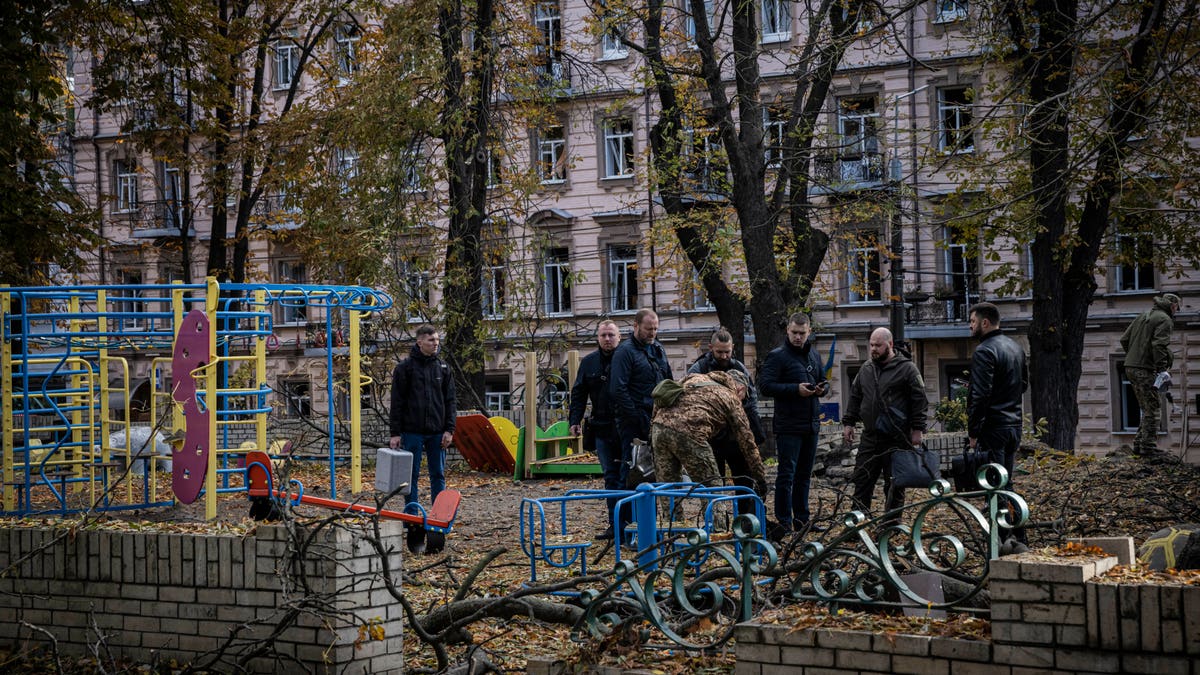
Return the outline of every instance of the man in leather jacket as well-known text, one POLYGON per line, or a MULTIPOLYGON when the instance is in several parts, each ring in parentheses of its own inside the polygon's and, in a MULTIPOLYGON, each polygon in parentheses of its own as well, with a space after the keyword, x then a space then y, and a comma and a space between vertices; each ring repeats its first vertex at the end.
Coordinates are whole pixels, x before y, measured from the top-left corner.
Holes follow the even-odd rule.
MULTIPOLYGON (((1009 337, 1001 334, 999 309, 993 304, 985 302, 972 306, 969 313, 971 336, 981 339, 972 357, 967 405, 967 424, 970 447, 987 452, 989 463, 1001 464, 1009 474, 1009 487, 1011 490, 1016 453, 1020 444, 1022 424, 1022 397, 1028 386, 1028 372, 1025 353, 1021 346, 1009 337)), ((1023 528, 1012 533, 1021 541, 1025 540, 1023 528)))
MULTIPOLYGON (((613 357, 620 341, 619 329, 614 321, 604 320, 597 327, 597 349, 582 359, 571 390, 569 415, 570 433, 578 436, 583 430, 581 425, 590 398, 591 409, 586 421, 585 450, 594 450, 604 473, 604 486, 606 490, 624 489, 628 466, 621 461, 621 446, 615 420, 615 408, 608 389, 613 357)), ((598 535, 598 539, 612 539, 612 522, 607 530, 598 535)), ((618 500, 614 497, 608 500, 608 516, 611 522, 612 510, 618 500)))

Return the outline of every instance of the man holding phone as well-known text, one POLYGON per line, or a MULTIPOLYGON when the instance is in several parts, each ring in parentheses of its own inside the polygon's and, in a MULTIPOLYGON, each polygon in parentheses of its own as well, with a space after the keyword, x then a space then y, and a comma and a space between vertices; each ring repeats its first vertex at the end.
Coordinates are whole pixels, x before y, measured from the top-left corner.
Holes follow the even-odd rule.
POLYGON ((819 398, 829 392, 820 356, 809 340, 812 333, 809 316, 796 312, 789 319, 785 344, 771 351, 764 360, 759 379, 760 394, 775 398, 774 429, 778 462, 774 504, 775 516, 779 523, 780 531, 772 533, 773 537, 806 528, 810 519, 809 498, 810 478, 815 459, 820 423, 820 409, 819 398))

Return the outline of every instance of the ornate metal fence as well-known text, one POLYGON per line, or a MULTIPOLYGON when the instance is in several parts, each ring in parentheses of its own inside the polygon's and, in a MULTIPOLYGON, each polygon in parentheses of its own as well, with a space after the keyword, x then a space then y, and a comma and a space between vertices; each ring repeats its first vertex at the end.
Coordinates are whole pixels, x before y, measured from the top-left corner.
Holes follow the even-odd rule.
POLYGON ((1000 465, 990 464, 978 470, 979 490, 955 493, 947 480, 937 480, 928 487, 928 498, 869 520, 860 510, 845 514, 841 531, 827 533, 823 541, 809 541, 785 548, 783 557, 773 544, 761 538, 759 521, 752 516, 738 516, 729 538, 717 540, 702 530, 688 530, 677 544, 652 561, 622 561, 614 568, 615 581, 602 591, 586 591, 581 598, 587 610, 573 632, 573 639, 602 638, 620 631, 631 631, 644 644, 703 651, 716 649, 729 640, 735 625, 754 616, 755 606, 787 599, 818 602, 834 607, 848 605, 896 610, 905 606, 986 614, 988 610, 978 599, 986 584, 989 562, 1000 555, 1001 531, 1022 526, 1029 518, 1028 506, 1021 496, 1004 488, 1010 477, 1000 465), (933 574, 937 591, 924 594, 913 588, 912 579, 933 574))

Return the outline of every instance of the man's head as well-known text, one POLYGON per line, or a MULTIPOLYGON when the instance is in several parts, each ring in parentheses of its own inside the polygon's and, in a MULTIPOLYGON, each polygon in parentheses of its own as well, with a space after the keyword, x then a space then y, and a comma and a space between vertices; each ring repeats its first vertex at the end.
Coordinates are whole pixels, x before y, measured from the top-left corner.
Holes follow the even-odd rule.
POLYGON ((659 321, 657 314, 652 310, 644 308, 639 310, 635 316, 634 335, 636 339, 644 344, 648 344, 654 341, 656 337, 658 329, 659 321))
POLYGON ((869 339, 869 353, 872 360, 878 363, 885 363, 891 359, 894 355, 893 335, 889 329, 880 327, 874 330, 869 339))
POLYGON ((982 302, 971 306, 969 313, 969 322, 971 337, 981 337, 1000 328, 1000 314, 998 309, 994 304, 987 302, 982 302))
POLYGON ((1170 305, 1170 313, 1173 317, 1178 312, 1181 306, 1181 297, 1173 293, 1166 293, 1161 296, 1164 301, 1170 305))
POLYGON ((725 328, 719 328, 712 336, 710 343, 710 352, 715 362, 722 367, 727 367, 731 362, 734 348, 732 335, 725 328))
POLYGON ((421 353, 427 356, 433 356, 438 352, 440 343, 440 336, 437 329, 430 324, 423 324, 416 329, 416 341, 421 353))
POLYGON ((725 372, 732 381, 734 385, 734 391, 744 400, 748 394, 750 383, 748 376, 744 373, 738 370, 732 370, 725 372))
POLYGON ((790 315, 787 330, 787 338, 790 344, 795 347, 803 347, 811 335, 811 323, 809 317, 803 313, 800 312, 790 315))
POLYGON ((611 320, 605 320, 600 322, 597 329, 597 344, 601 351, 607 354, 613 352, 616 348, 620 340, 619 330, 615 322, 611 320))

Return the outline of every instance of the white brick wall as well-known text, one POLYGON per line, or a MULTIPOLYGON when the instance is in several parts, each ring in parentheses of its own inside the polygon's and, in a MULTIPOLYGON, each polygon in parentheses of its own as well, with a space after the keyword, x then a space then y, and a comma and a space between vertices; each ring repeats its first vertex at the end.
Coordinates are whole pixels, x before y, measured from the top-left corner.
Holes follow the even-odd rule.
MULTIPOLYGON (((309 555, 302 561, 293 560, 284 526, 262 524, 248 537, 95 531, 66 532, 29 528, 0 530, 0 570, 14 567, 0 578, 0 616, 0 642, 12 644, 45 640, 45 636, 22 625, 23 621, 52 632, 63 654, 86 655, 98 640, 98 630, 114 654, 140 662, 169 659, 201 664, 232 635, 231 654, 211 666, 218 670, 229 670, 236 653, 272 631, 284 610, 302 597, 320 598, 331 611, 323 619, 304 615, 277 640, 276 649, 285 659, 299 659, 308 672, 399 673, 403 670, 401 613, 389 610, 395 604, 385 587, 372 549, 349 528, 329 528, 317 533, 300 529, 300 536, 309 537, 309 555), (386 638, 355 648, 359 624, 379 617, 386 638), (307 572, 307 589, 298 588, 295 575, 284 578, 278 571, 302 568, 307 572)), ((388 563, 399 579, 402 524, 388 521, 380 525, 386 547, 396 551, 388 563)), ((274 664, 264 660, 257 669, 272 669, 274 664)))

